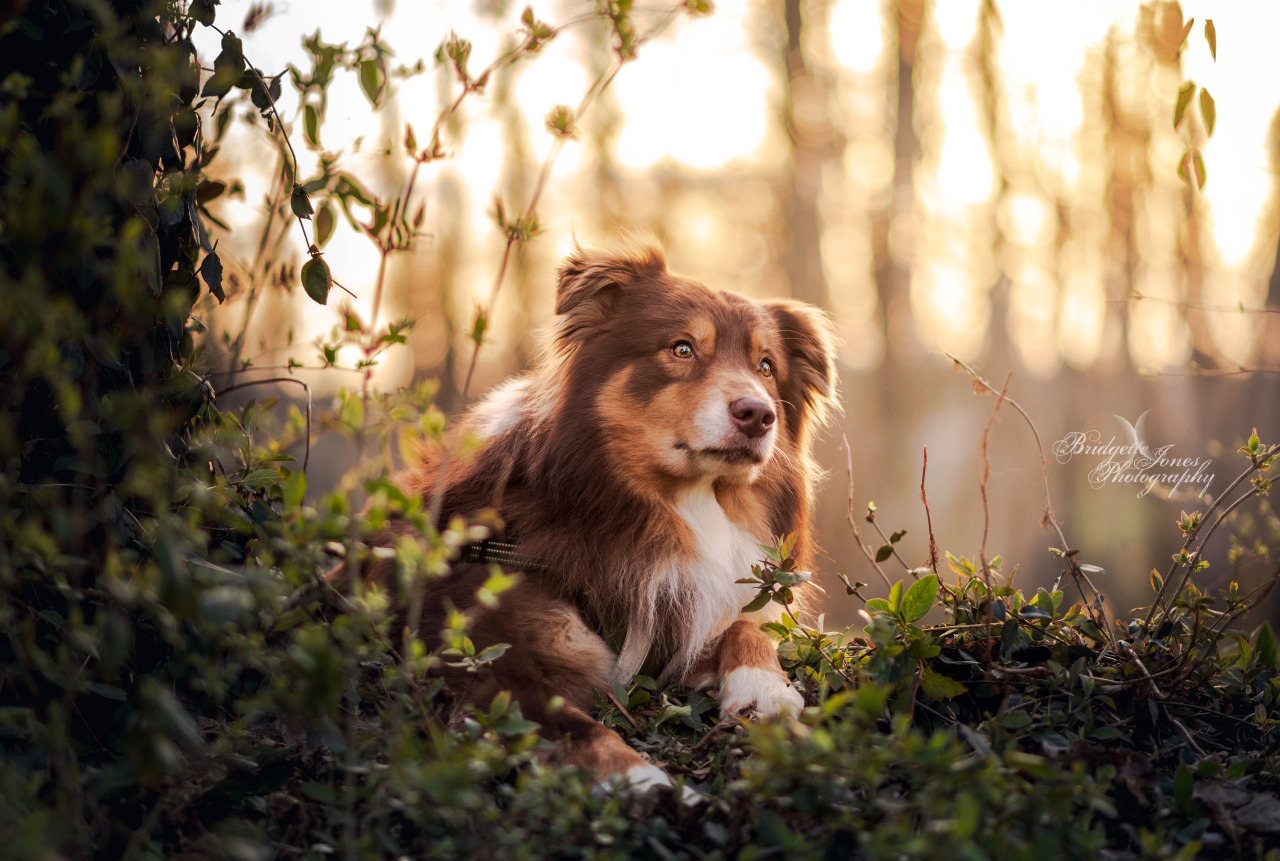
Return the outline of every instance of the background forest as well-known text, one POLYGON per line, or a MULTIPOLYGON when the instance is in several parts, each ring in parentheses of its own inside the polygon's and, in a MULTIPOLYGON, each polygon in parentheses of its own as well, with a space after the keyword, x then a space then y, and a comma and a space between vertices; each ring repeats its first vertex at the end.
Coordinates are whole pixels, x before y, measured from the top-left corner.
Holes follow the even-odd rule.
MULTIPOLYGON (((0 4, 0 748, 0 844, 9 858, 557 857, 1280 858, 1280 657, 1268 617, 1280 523, 1268 507, 1280 347, 1271 295, 1278 241, 1273 124, 1280 88, 1268 45, 1276 10, 1242 5, 1211 21, 1173 3, 1101 4, 1048 14, 1041 3, 783 2, 745 4, 596 2, 533 10, 499 2, 375 5, 22 0, 0 4), (718 721, 715 697, 639 677, 600 696, 596 716, 666 768, 690 796, 599 791, 584 774, 548 766, 537 730, 505 694, 481 709, 455 702, 432 671, 445 662, 483 674, 501 650, 476 651, 459 614, 434 652, 387 621, 385 593, 338 593, 323 572, 386 557, 410 596, 487 528, 483 522, 434 524, 428 500, 407 497, 389 478, 422 437, 447 440, 451 416, 534 355, 560 254, 627 228, 656 233, 677 270, 755 296, 793 295, 830 309, 840 330, 843 409, 818 451, 830 475, 819 508, 823 558, 816 614, 772 624, 783 663, 809 705, 798 722, 718 721), (1208 495, 1097 478, 1102 454, 1072 452, 1073 432, 1164 451, 1214 473, 1208 495), (393 549, 368 546, 390 516, 418 527, 393 549)), ((788 605, 802 582, 782 540, 751 572, 763 600, 788 605)), ((499 600, 510 581, 496 568, 481 600, 499 600)))
MULTIPOLYGON (((1275 368, 1280 365, 1280 321, 1268 306, 1279 228, 1273 123, 1280 92, 1266 47, 1254 43, 1276 12, 1262 3, 1217 20, 1211 48, 1199 10, 1173 3, 1103 4, 1050 15, 1033 3, 790 2, 731 4, 709 17, 662 21, 663 9, 636 10, 637 25, 663 31, 585 110, 546 183, 541 170, 552 145, 543 121, 557 105, 574 105, 612 60, 588 28, 568 27, 532 61, 501 65, 483 97, 465 99, 439 129, 452 157, 420 168, 403 153, 406 122, 422 137, 457 94, 452 69, 431 62, 437 42, 390 38, 389 33, 454 33, 470 41, 473 72, 502 55, 517 10, 509 4, 383 5, 359 15, 346 4, 260 10, 245 47, 266 68, 304 62, 299 34, 319 24, 326 40, 369 45, 364 28, 374 15, 392 49, 375 111, 356 74, 338 75, 317 106, 324 138, 309 141, 299 99, 287 89, 280 103, 304 171, 324 164, 357 178, 368 196, 389 199, 414 175, 410 209, 422 208, 421 243, 384 259, 355 223, 339 217, 324 250, 336 277, 355 293, 332 303, 362 317, 413 318, 408 350, 384 357, 372 377, 378 389, 433 380, 437 405, 450 414, 462 407, 476 309, 490 316, 468 399, 528 364, 550 315, 554 268, 573 240, 599 244, 627 228, 651 231, 665 243, 673 267, 711 284, 757 296, 792 295, 831 310, 842 338, 842 416, 820 442, 819 461, 831 472, 818 510, 823 570, 868 579, 846 520, 851 460, 857 506, 873 499, 908 531, 912 565, 923 561, 924 512, 918 502, 922 450, 928 446, 933 526, 943 546, 969 550, 983 523, 978 447, 991 405, 954 374, 946 353, 971 363, 999 387, 1011 371, 1010 392, 1032 415, 1047 447, 1077 431, 1123 445, 1142 414, 1147 443, 1204 465, 1211 497, 1225 487, 1228 454, 1254 426, 1265 432, 1276 423, 1275 368), (538 192, 538 235, 517 247, 489 306, 506 239, 494 206, 520 212, 538 192), (1181 178, 1180 161, 1196 151, 1210 179, 1201 189, 1181 178), (1199 80, 1190 109, 1172 121, 1185 82, 1199 80)), ((206 356, 240 383, 271 376, 258 370, 296 360, 316 365, 308 342, 334 325, 334 313, 269 290, 260 241, 275 229, 273 259, 302 259, 302 235, 266 212, 282 158, 259 127, 233 123, 219 162, 237 182, 209 208, 235 229, 224 241, 230 295, 205 321, 234 338, 206 356)), ((1111 572, 1105 591, 1122 608, 1140 602, 1149 568, 1178 548, 1167 524, 1193 505, 1205 482, 1150 490, 1092 474, 1105 458, 1096 454, 1053 465, 1053 502, 1092 561, 1111 572)), ((989 543, 1018 564, 1028 582, 1047 585, 1057 573, 1038 528, 1042 477, 1031 437, 1003 420, 993 429, 989 543)), ((333 485, 355 457, 337 434, 318 437, 311 488, 333 485)), ((339 373, 296 371, 323 401, 347 382, 339 373)), ((851 622, 851 608, 833 601, 832 618, 851 622)), ((288 385, 275 393, 300 404, 301 389, 288 385)), ((257 385, 238 394, 261 398, 269 389, 257 385)), ((581 13, 570 5, 557 11, 564 22, 581 13)))

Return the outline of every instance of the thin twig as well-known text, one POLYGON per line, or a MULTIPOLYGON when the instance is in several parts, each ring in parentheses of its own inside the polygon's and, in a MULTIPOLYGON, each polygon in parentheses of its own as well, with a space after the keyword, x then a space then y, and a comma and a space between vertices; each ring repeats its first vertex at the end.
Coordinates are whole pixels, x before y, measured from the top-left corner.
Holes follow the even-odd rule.
POLYGON ((979 552, 979 558, 989 599, 992 593, 991 572, 984 552, 989 531, 989 509, 987 487, 991 467, 988 447, 989 435, 1002 405, 1006 398, 1008 388, 1012 378, 1012 372, 1010 371, 996 401, 980 440, 979 451, 982 459, 983 469, 979 486, 983 515, 983 529, 979 552))
MULTIPOLYGON (((1041 521, 1043 525, 1053 527, 1059 537, 1061 553, 1067 561, 1070 571, 1079 586, 1082 580, 1094 592, 1095 602, 1085 601, 1092 618, 1095 607, 1102 623, 1099 627, 1108 646, 1113 643, 1114 637, 1103 604, 1103 596, 1074 559, 1075 551, 1070 548, 1060 524, 1053 513, 1049 487, 1049 465, 1037 428, 1027 412, 1017 401, 1005 396, 1004 400, 1017 411, 1033 434, 1041 461, 1045 506, 1041 521)), ((1000 393, 970 366, 951 353, 944 353, 957 367, 965 371, 975 383, 991 394, 1000 393)))
MULTIPOLYGON (((1226 516, 1244 501, 1257 494, 1255 490, 1250 490, 1230 504, 1218 517, 1186 564, 1188 569, 1182 578, 1177 589, 1173 594, 1174 598, 1181 592, 1192 573, 1208 540, 1226 516)), ((1240 483, 1262 467, 1280 448, 1280 443, 1272 446, 1255 460, 1214 500, 1201 519, 1201 523, 1205 522, 1240 483)), ((1144 621, 1144 627, 1149 628, 1158 608, 1162 608, 1162 602, 1179 564, 1178 560, 1195 541, 1200 533, 1198 529, 1188 534, 1179 552, 1167 572, 1144 621)))
POLYGON ((1280 366, 1263 366, 1247 367, 1241 366, 1235 369, 1215 368, 1196 368, 1185 371, 1163 371, 1158 374, 1151 374, 1157 376, 1221 377, 1254 374, 1280 374, 1280 366))
POLYGON ((856 542, 866 557, 869 563, 881 577, 887 587, 893 587, 891 582, 864 541, 857 525, 855 515, 853 471, 851 456, 851 449, 846 435, 841 435, 845 447, 849 484, 848 506, 847 519, 856 542))
POLYGON ((925 488, 925 481, 927 473, 927 445, 923 450, 921 483, 920 484, 920 496, 925 509, 927 526, 929 538, 929 557, 930 565, 934 575, 938 576, 938 551, 935 537, 932 527, 930 509, 925 488))
POLYGON ((1129 296, 1123 299, 1109 301, 1107 304, 1121 304, 1131 301, 1142 301, 1171 304, 1187 310, 1209 313, 1233 313, 1266 315, 1271 314, 1280 314, 1280 309, 1267 307, 1259 308, 1245 307, 1242 303, 1236 306, 1212 305, 1184 300, 1145 295, 1135 289, 1129 296))
POLYGON ((293 377, 274 377, 235 384, 215 393, 215 398, 229 393, 238 389, 270 383, 288 383, 300 385, 305 389, 307 401, 306 416, 307 427, 303 468, 304 474, 308 469, 311 450, 312 422, 312 394, 310 386, 306 381, 293 377))
POLYGON ((623 704, 620 699, 612 690, 605 691, 605 696, 617 707, 619 711, 632 727, 637 730, 639 729, 638 723, 623 704))

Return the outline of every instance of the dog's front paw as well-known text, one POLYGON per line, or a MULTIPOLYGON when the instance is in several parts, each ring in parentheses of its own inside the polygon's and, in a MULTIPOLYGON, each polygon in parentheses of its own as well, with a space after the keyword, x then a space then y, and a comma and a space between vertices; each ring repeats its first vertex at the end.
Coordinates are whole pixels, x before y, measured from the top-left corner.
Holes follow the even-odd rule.
POLYGON ((720 712, 722 717, 729 717, 746 708, 752 708, 762 716, 771 716, 784 713, 794 718, 804 706, 803 697, 780 672, 762 668, 744 666, 731 671, 722 683, 720 712))
MULTIPOLYGON (((611 793, 628 793, 641 796, 649 796, 660 793, 664 788, 675 792, 676 788, 668 774, 659 767, 652 764, 641 764, 633 767, 624 772, 619 772, 597 782, 592 791, 592 796, 599 796, 611 793)), ((676 798, 686 805, 693 805, 703 800, 703 796, 690 786, 686 784, 681 786, 676 798)))

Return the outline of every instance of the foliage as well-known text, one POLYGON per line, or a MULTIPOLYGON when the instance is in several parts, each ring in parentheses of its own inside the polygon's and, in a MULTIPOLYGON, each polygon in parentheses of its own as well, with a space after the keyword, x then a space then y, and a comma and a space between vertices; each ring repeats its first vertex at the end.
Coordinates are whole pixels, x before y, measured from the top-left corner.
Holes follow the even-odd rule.
MULTIPOLYGON (((289 377, 242 379, 255 366, 242 330, 201 338, 200 314, 225 300, 244 302, 247 320, 263 291, 296 287, 325 303, 337 281, 322 252, 341 216, 388 256, 414 247, 422 220, 411 191, 419 168, 448 156, 447 118, 504 66, 535 54, 560 31, 524 11, 513 48, 480 73, 470 71, 470 43, 451 37, 437 56, 458 94, 422 144, 407 127, 403 155, 415 165, 405 189, 391 201, 379 201, 342 165, 342 154, 320 150, 328 85, 336 74, 353 74, 375 108, 398 79, 424 70, 391 66, 392 51, 373 30, 355 49, 308 39, 309 69, 255 70, 234 32, 221 28, 220 52, 203 75, 189 36, 196 27, 218 27, 218 3, 45 2, 0 14, 0 277, 8 302, 0 333, 0 837, 8 857, 275 857, 281 855, 660 857, 1080 857, 1257 856, 1277 851, 1277 645, 1267 625, 1248 636, 1226 630, 1258 598, 1228 585, 1220 608, 1192 582, 1209 537, 1247 499, 1263 493, 1276 448, 1248 440, 1248 490, 1222 508, 1180 518, 1188 543, 1162 578, 1149 613, 1117 629, 1055 588, 1024 596, 993 560, 946 556, 956 580, 916 567, 882 599, 865 600, 865 628, 829 633, 793 610, 810 576, 794 569, 794 539, 780 539, 745 578, 758 588, 752 607, 782 603, 780 656, 810 705, 798 723, 719 722, 714 697, 638 678, 599 701, 598 716, 699 793, 697 802, 594 791, 585 775, 546 767, 536 729, 504 695, 482 710, 457 704, 429 671, 444 660, 482 674, 502 649, 474 650, 459 616, 434 655, 406 630, 391 630, 385 608, 446 568, 459 547, 488 533, 483 520, 435 529, 428 499, 410 497, 384 477, 401 438, 443 434, 431 386, 385 395, 370 388, 371 368, 402 341, 407 320, 380 324, 339 308, 333 333, 314 344, 317 365, 332 372, 354 346, 359 386, 343 390, 327 414, 274 419, 275 398, 219 410, 214 395, 289 377), (263 129, 280 156, 253 260, 221 259, 215 199, 237 193, 237 181, 208 174, 234 117, 263 129), (322 425, 370 447, 359 485, 370 501, 360 513, 346 492, 308 495, 306 469, 290 455, 322 425), (357 567, 373 555, 394 559, 398 594, 334 591, 320 574, 337 566, 357 567), (320 155, 317 174, 301 178, 285 129, 295 124, 320 155), (395 548, 371 549, 362 541, 395 517, 415 527, 395 548), (295 229, 306 235, 307 261, 298 268, 284 238, 295 229), (285 119, 276 107, 286 82, 299 94, 298 113, 285 119)), ((548 119, 552 156, 575 133, 592 98, 645 43, 628 2, 606 2, 586 18, 617 58, 577 108, 557 107, 548 119)), ((1274 545, 1280 522, 1263 507, 1231 537, 1234 557, 1262 556, 1274 545)), ((535 234, 537 192, 525 206, 497 212, 508 250, 535 234)), ((902 556, 905 532, 894 531, 868 560, 874 566, 902 556)), ((482 600, 497 601, 511 581, 495 570, 482 600)), ((1088 572, 1063 545, 1070 576, 1088 572)))
MULTIPOLYGON (((1186 133, 1189 141, 1195 141, 1196 145, 1189 145, 1180 158, 1177 169, 1177 176, 1188 184, 1194 183, 1197 189, 1203 190, 1207 177, 1203 154, 1200 147, 1214 132, 1217 117, 1215 100, 1207 88, 1199 86, 1192 80, 1186 80, 1179 88, 1176 98, 1172 122, 1175 130, 1181 125, 1187 110, 1198 93, 1197 101, 1203 134, 1203 138, 1188 129, 1186 133)), ((1203 35, 1213 61, 1217 60, 1217 42, 1216 29, 1212 19, 1205 19, 1203 35)), ((1179 55, 1186 44, 1195 22, 1193 17, 1181 24, 1181 37, 1177 40, 1179 55)))

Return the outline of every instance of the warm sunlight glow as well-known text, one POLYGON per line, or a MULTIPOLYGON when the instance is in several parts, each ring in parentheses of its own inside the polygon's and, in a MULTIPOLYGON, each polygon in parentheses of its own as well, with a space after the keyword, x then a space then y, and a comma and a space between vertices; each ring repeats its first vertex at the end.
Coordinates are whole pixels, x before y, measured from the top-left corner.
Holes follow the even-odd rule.
POLYGON ((989 306, 975 295, 966 270, 956 266, 934 265, 916 266, 911 283, 912 308, 917 318, 922 337, 927 347, 934 350, 951 352, 963 359, 974 359, 981 348, 989 316, 989 306))
POLYGON ((1038 266, 1028 264, 1013 280, 1011 289, 1010 316, 1010 328, 1020 360, 1036 376, 1047 378, 1057 371, 1061 361, 1058 351, 1054 349, 1055 319, 1057 286, 1052 275, 1038 266))
POLYGON ((1101 261, 1085 247, 1070 246, 1066 249, 1074 264, 1063 279, 1056 343, 1066 363, 1075 369, 1086 369, 1098 361, 1102 354, 1104 332, 1106 323, 1106 296, 1101 274, 1101 261))
POLYGON ((1130 301, 1129 353, 1133 362, 1139 369, 1151 371, 1170 369, 1185 363, 1189 357, 1191 348, 1190 332, 1179 308, 1168 300, 1182 299, 1185 286, 1175 272, 1168 268, 1148 269, 1138 274, 1139 292, 1148 299, 1130 301))
POLYGON ((885 44, 882 7, 880 0, 841 0, 830 10, 829 27, 829 37, 832 51, 837 61, 848 70, 858 74, 870 74, 879 65, 885 44))
POLYGON ((713 18, 678 28, 673 38, 645 46, 645 61, 624 70, 615 83, 614 98, 627 107, 617 141, 618 159, 632 169, 645 169, 667 158, 707 171, 754 155, 767 137, 773 80, 751 48, 746 5, 724 4, 713 18))

